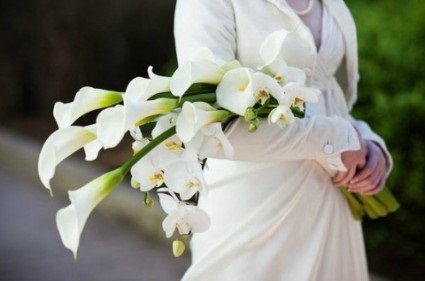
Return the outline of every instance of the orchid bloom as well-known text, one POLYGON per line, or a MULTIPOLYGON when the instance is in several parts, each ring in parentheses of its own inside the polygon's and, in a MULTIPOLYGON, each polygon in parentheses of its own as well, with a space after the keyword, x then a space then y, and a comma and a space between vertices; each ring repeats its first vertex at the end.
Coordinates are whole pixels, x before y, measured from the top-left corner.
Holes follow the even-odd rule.
POLYGON ((55 118, 59 128, 63 128, 68 127, 73 124, 73 122, 83 115, 94 110, 104 108, 118 103, 122 101, 122 93, 92 88, 93 87, 83 87, 76 94, 73 102, 67 103, 57 102, 54 107, 53 114, 55 118))
POLYGON ((286 124, 288 124, 292 123, 295 119, 295 117, 292 111, 289 106, 283 105, 279 105, 279 106, 272 110, 269 115, 268 118, 269 123, 277 124, 281 127, 286 124))
POLYGON ((181 159, 173 162, 165 167, 164 176, 164 181, 167 187, 172 191, 180 194, 180 198, 183 200, 187 200, 193 197, 197 192, 204 193, 206 191, 202 168, 198 160, 197 153, 187 148, 183 153, 181 159))
MULTIPOLYGON (((169 165, 169 163, 177 161, 179 159, 177 154, 170 150, 166 148, 163 144, 160 144, 138 161, 131 169, 131 173, 133 182, 137 182, 139 187, 141 191, 149 191, 155 187, 161 186, 164 182, 164 175, 163 170, 165 166, 169 165)), ((137 149, 141 149, 140 145, 137 149)))
POLYGON ((160 201, 160 203, 163 209, 168 215, 164 220, 162 224, 164 230, 168 239, 174 234, 176 227, 180 235, 188 234, 191 232, 201 232, 205 231, 209 228, 210 224, 210 220, 207 214, 203 210, 196 206, 180 203, 177 199, 165 194, 160 193, 158 194, 160 201))
POLYGON ((218 84, 224 74, 230 69, 241 66, 238 62, 234 61, 220 65, 218 61, 210 50, 206 48, 200 48, 195 54, 194 56, 180 66, 174 73, 171 78, 170 83, 171 92, 178 97, 182 97, 192 84, 199 83, 218 84))
POLYGON ((81 233, 89 215, 99 202, 103 200, 123 179, 125 174, 121 168, 109 172, 93 180, 77 190, 68 192, 71 203, 70 205, 58 211, 56 217, 56 221, 61 239, 66 248, 71 250, 76 258, 81 233))
POLYGON ((318 98, 321 92, 320 90, 316 88, 306 87, 298 83, 289 83, 283 87, 286 96, 284 100, 278 100, 283 103, 290 105, 290 106, 299 108, 299 110, 304 111, 304 102, 310 103, 314 103, 318 102, 318 98))
POLYGON ((222 121, 233 115, 226 110, 218 110, 212 106, 207 103, 203 102, 185 102, 182 107, 182 111, 180 113, 177 118, 176 125, 176 129, 178 137, 184 142, 189 142, 197 133, 203 126, 213 123, 222 121))
MULTIPOLYGON (((178 116, 178 112, 172 112, 170 113, 159 117, 155 126, 152 131, 152 137, 154 138, 156 137, 170 128, 174 126, 176 126, 176 121, 178 116)), ((178 153, 182 152, 183 148, 183 142, 177 137, 179 136, 174 135, 163 142, 163 145, 168 149, 177 153, 178 153)))
POLYGON ((200 131, 190 142, 186 143, 186 147, 195 151, 198 151, 198 155, 199 159, 205 159, 209 157, 215 157, 221 153, 228 158, 232 158, 234 154, 234 148, 225 135, 222 128, 222 124, 219 122, 209 124, 203 127, 200 131))
POLYGON ((59 163, 78 150, 84 147, 86 154, 86 159, 89 160, 95 159, 101 147, 96 141, 95 126, 92 125, 87 127, 73 126, 60 129, 51 134, 45 142, 41 150, 38 161, 38 173, 43 184, 51 193, 50 181, 54 176, 56 167, 59 163))

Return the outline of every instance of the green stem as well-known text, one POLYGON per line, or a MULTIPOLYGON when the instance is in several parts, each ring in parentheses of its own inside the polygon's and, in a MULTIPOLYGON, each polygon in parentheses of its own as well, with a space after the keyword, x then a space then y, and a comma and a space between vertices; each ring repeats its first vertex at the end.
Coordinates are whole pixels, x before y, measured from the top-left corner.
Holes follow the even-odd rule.
POLYGON ((391 192, 387 187, 384 187, 384 189, 375 195, 375 198, 384 205, 389 212, 393 212, 397 210, 400 206, 400 205, 394 196, 391 192))
POLYGON ((135 164, 143 157, 158 145, 170 137, 176 134, 176 127, 174 126, 169 129, 165 131, 151 141, 147 144, 138 152, 124 163, 120 168, 122 169, 124 174, 126 174, 130 171, 131 167, 135 164))
POLYGON ((364 214, 364 209, 363 205, 359 202, 355 196, 344 187, 339 188, 347 200, 348 203, 353 216, 356 220, 361 221, 364 214))
POLYGON ((388 212, 386 208, 377 200, 372 196, 363 195, 358 193, 356 193, 356 197, 364 204, 365 208, 368 207, 370 207, 376 215, 381 216, 379 217, 385 216, 389 213, 388 212))

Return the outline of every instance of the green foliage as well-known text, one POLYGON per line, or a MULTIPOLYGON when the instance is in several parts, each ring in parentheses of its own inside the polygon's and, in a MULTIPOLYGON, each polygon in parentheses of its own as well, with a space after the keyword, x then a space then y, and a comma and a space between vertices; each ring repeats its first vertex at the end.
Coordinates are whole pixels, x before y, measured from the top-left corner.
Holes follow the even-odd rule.
POLYGON ((359 101, 355 108, 354 116, 369 122, 374 130, 385 139, 394 159, 394 168, 386 184, 394 191, 402 206, 399 211, 387 218, 376 221, 366 221, 364 225, 366 242, 371 271, 378 272, 394 280, 419 280, 425 275, 425 238, 425 224, 422 216, 425 212, 425 144, 423 134, 425 130, 425 84, 424 80, 425 68, 425 28, 425 7, 422 0, 397 1, 393 0, 379 1, 346 1, 357 23, 359 43, 360 69, 359 101), (389 266, 390 264, 397 264, 401 266, 389 266))

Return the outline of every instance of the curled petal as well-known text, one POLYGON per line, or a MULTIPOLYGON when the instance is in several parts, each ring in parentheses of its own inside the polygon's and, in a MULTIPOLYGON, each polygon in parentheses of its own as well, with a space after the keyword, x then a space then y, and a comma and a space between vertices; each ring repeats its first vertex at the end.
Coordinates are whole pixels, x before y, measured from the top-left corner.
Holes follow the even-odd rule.
POLYGON ((176 125, 176 131, 179 138, 184 142, 189 142, 203 126, 216 122, 224 120, 232 115, 231 113, 225 110, 218 110, 207 103, 201 102, 197 102, 193 103, 189 102, 185 102, 182 107, 182 111, 180 113, 177 118, 176 125))
POLYGON ((135 101, 140 101, 147 100, 155 94, 163 92, 167 92, 170 91, 170 77, 160 76, 153 73, 152 66, 149 66, 148 71, 149 79, 141 77, 137 77, 132 80, 128 85, 125 94, 126 98, 135 101))
POLYGON ((58 211, 56 217, 56 221, 61 239, 66 248, 70 249, 76 257, 80 239, 80 236, 89 215, 99 202, 101 201, 122 181, 124 174, 121 169, 116 169, 101 176, 95 179, 84 186, 77 190, 68 192, 71 203, 70 205, 58 211))
POLYGON ((122 101, 122 94, 117 92, 98 89, 90 87, 83 87, 76 94, 73 102, 64 104, 65 103, 57 102, 54 107, 53 113, 59 128, 69 127, 73 122, 83 115, 91 111, 98 109, 107 107, 118 103, 122 101))
POLYGON ((96 133, 95 135, 89 127, 83 127, 74 126, 70 127, 67 127, 56 131, 48 137, 41 150, 38 161, 38 172, 43 185, 50 190, 50 179, 53 178, 55 172, 56 166, 66 158, 78 150, 82 148, 91 142, 96 139, 96 133))
POLYGON ((268 118, 269 122, 272 123, 278 124, 279 126, 283 126, 284 124, 288 124, 293 122, 295 118, 294 115, 291 110, 288 106, 283 106, 281 105, 271 111, 268 118))
POLYGON ((125 124, 126 118, 125 113, 124 106, 118 104, 117 106, 105 109, 100 112, 98 116, 96 121, 97 127, 97 134, 98 138, 102 145, 105 149, 114 147, 119 144, 127 130, 125 124))

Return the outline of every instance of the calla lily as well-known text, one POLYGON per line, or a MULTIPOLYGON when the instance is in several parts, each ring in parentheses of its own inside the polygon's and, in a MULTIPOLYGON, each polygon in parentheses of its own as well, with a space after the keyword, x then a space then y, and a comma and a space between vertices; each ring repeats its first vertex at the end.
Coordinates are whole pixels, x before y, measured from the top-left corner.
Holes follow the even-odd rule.
POLYGON ((208 229, 210 225, 210 220, 207 214, 203 210, 196 206, 191 205, 187 205, 179 202, 174 198, 169 195, 163 194, 159 194, 160 203, 163 209, 168 215, 164 220, 162 224, 164 230, 168 239, 171 237, 177 228, 180 235, 188 234, 191 232, 202 232, 208 229))
POLYGON ((127 131, 132 130, 145 120, 143 119, 170 112, 178 105, 177 99, 171 99, 161 98, 153 100, 136 101, 132 101, 126 97, 124 99, 124 105, 118 105, 114 107, 105 109, 99 113, 96 121, 97 125, 97 134, 99 139, 102 143, 104 148, 108 148, 115 147, 120 142, 127 131))
POLYGON ((244 116, 247 109, 254 106, 258 102, 263 103, 268 99, 270 95, 276 96, 280 96, 284 94, 283 90, 276 80, 264 73, 255 72, 251 69, 247 68, 237 68, 226 73, 218 86, 216 92, 218 105, 228 110, 241 116, 244 116))
POLYGON ((73 122, 83 115, 89 112, 94 110, 104 108, 116 104, 122 101, 122 93, 92 88, 93 87, 83 87, 76 94, 73 102, 67 103, 57 102, 54 107, 53 114, 55 118, 59 128, 67 127, 73 124, 73 122))
POLYGON ((223 77, 221 81, 218 85, 216 90, 217 100, 217 104, 222 107, 226 109, 239 115, 243 116, 245 112, 248 107, 252 107, 256 103, 256 99, 254 95, 254 91, 252 79, 253 70, 246 68, 238 68, 228 71, 223 77))
POLYGON ((225 110, 218 110, 207 103, 203 102, 185 102, 182 107, 182 111, 180 113, 177 118, 176 125, 176 129, 178 137, 184 142, 189 142, 203 126, 213 123, 222 121, 233 115, 231 113, 225 110))
POLYGON ((182 97, 192 84, 197 83, 201 83, 218 84, 225 73, 229 70, 240 66, 239 62, 233 61, 220 65, 218 61, 210 50, 206 48, 200 48, 194 57, 181 65, 173 74, 170 81, 170 88, 173 95, 180 97, 182 97))
POLYGON ((311 38, 302 33, 301 34, 301 29, 297 28, 294 30, 277 30, 266 37, 260 48, 260 55, 265 63, 265 65, 261 68, 278 69, 283 65, 288 65, 292 67, 296 67, 301 69, 312 68, 311 63, 314 59, 316 55, 316 48, 314 42, 311 41, 311 38))
POLYGON ((148 69, 149 79, 141 77, 136 77, 129 83, 125 92, 125 96, 129 99, 134 101, 138 101, 147 100, 155 94, 165 92, 170 92, 170 77, 161 76, 154 74, 152 70, 152 65, 148 69))
POLYGON ((95 179, 84 186, 77 190, 68 192, 71 203, 70 205, 58 211, 56 217, 56 221, 61 239, 66 248, 71 250, 76 258, 81 233, 88 217, 91 212, 96 206, 100 202, 113 190, 114 190, 123 179, 125 172, 120 168, 109 172, 95 179))
POLYGON ((205 193, 205 182, 203 176, 202 168, 198 160, 196 151, 185 150, 180 160, 172 162, 172 163, 166 166, 164 173, 164 181, 167 187, 172 191, 180 194, 180 198, 183 200, 187 200, 191 198, 198 192, 205 193))
POLYGON ((96 145, 92 146, 88 145, 96 139, 95 126, 91 126, 85 127, 73 126, 60 129, 51 134, 45 142, 41 150, 38 161, 38 172, 41 180, 44 186, 51 191, 50 182, 54 175, 56 167, 59 163, 78 150, 85 147, 88 158, 92 159, 96 157, 100 147, 96 145))

